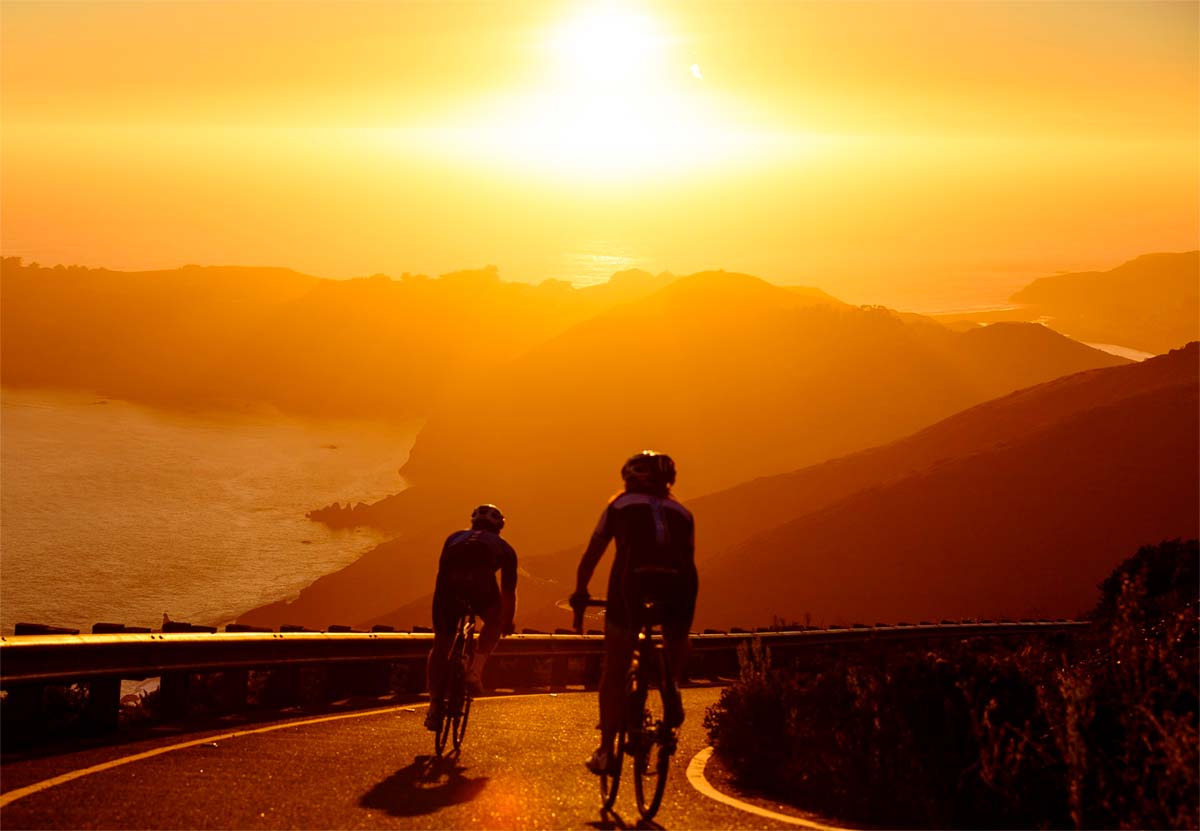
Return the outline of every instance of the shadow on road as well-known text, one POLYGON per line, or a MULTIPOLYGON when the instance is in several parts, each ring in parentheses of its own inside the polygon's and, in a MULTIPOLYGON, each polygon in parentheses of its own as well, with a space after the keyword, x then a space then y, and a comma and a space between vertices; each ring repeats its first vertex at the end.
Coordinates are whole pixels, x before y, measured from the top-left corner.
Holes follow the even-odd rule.
POLYGON ((656 822, 639 817, 635 823, 629 824, 615 811, 602 812, 601 819, 587 824, 598 831, 644 831, 663 831, 664 827, 656 822))
POLYGON ((359 802, 362 807, 385 811, 394 816, 415 816, 433 813, 442 808, 471 801, 478 797, 488 783, 488 777, 468 778, 463 773, 468 769, 458 764, 457 756, 438 757, 418 754, 411 765, 397 771, 373 787, 359 802))

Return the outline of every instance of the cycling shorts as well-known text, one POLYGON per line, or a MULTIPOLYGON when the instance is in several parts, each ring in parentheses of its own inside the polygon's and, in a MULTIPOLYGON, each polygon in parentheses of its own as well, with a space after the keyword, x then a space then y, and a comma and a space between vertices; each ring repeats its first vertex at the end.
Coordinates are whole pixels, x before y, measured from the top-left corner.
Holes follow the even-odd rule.
POLYGON ((449 576, 439 580, 434 596, 432 613, 435 634, 451 634, 455 631, 458 620, 469 606, 478 616, 486 620, 498 619, 501 607, 501 595, 494 574, 485 573, 458 579, 449 576))
POLYGON ((682 636, 689 632, 694 618, 697 584, 694 572, 644 572, 632 571, 610 586, 605 622, 631 632, 638 630, 642 624, 645 613, 644 602, 653 601, 657 615, 652 622, 661 625, 664 634, 682 636))

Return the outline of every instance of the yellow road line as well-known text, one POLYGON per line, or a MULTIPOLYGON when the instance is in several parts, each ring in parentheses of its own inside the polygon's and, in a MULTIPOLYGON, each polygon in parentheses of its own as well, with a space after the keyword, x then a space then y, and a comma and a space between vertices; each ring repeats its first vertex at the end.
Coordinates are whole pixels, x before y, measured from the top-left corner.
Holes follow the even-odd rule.
POLYGON ((710 746, 698 752, 689 763, 686 774, 689 783, 702 794, 712 799, 742 811, 770 819, 818 831, 849 831, 849 829, 831 826, 768 810, 729 796, 717 790, 707 780, 704 775, 704 769, 714 749, 710 746))
POLYGON ((73 771, 19 788, 0 795, 0 809, 31 794, 93 774, 174 751, 250 735, 344 719, 385 714, 428 706, 428 703, 415 702, 411 704, 372 710, 327 716, 266 726, 261 728, 235 731, 156 748, 73 771))
MULTIPOLYGON (((19 788, 0 795, 0 809, 24 797, 70 781, 127 764, 182 749, 240 737, 338 720, 379 715, 427 707, 429 702, 414 702, 409 704, 320 717, 215 735, 157 748, 73 771, 19 788)), ((504 699, 547 696, 556 698, 560 693, 535 693, 482 697, 487 698, 504 699)))

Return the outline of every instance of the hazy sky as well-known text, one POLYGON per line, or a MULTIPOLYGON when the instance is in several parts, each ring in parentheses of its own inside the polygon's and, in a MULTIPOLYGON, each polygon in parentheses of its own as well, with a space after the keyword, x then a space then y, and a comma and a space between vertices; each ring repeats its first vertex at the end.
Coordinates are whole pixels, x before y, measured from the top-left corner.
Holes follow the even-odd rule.
POLYGON ((706 3, 17 2, 4 0, 2 14, 0 218, 5 253, 42 261, 143 269, 194 263, 283 265, 326 276, 445 271, 495 262, 509 279, 594 279, 626 264, 682 272, 715 267, 745 270, 776 281, 813 283, 849 300, 914 307, 996 302, 1033 276, 1064 269, 1107 268, 1145 251, 1194 249, 1200 225, 1200 6, 1192 2, 706 3))

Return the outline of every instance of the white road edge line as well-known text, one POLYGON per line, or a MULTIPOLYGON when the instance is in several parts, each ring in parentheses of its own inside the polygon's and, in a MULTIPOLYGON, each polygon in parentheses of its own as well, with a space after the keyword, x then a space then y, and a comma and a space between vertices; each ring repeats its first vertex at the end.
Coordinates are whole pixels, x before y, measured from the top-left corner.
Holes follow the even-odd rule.
POLYGON ((690 761, 686 773, 689 783, 700 793, 712 799, 742 811, 770 819, 818 831, 851 831, 835 826, 831 826, 771 811, 729 796, 717 790, 707 780, 704 775, 705 768, 713 752, 713 747, 709 746, 698 752, 690 761))
MULTIPOLYGON (((174 751, 250 735, 338 720, 379 715, 428 707, 428 702, 414 702, 409 704, 321 717, 220 734, 157 748, 73 771, 19 788, 0 795, 0 809, 24 797, 73 780, 131 763, 174 751)), ((499 699, 544 696, 557 696, 557 693, 535 693, 529 694, 490 696, 483 697, 499 699)))

